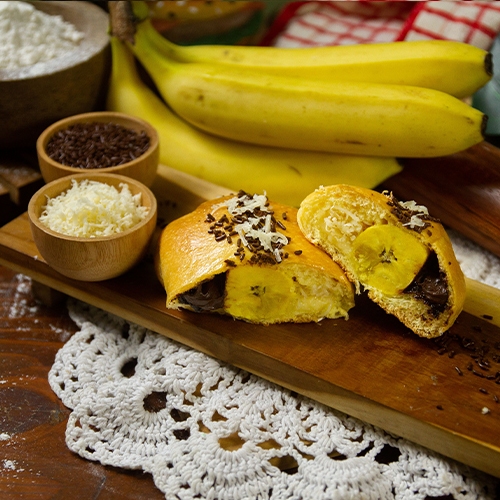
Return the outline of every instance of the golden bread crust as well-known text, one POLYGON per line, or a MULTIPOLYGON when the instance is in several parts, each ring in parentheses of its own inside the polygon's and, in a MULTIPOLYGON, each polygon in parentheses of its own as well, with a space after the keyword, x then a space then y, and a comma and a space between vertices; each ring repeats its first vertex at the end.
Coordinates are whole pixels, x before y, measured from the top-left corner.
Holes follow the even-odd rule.
MULTIPOLYGON (((424 216, 416 217, 425 223, 423 228, 409 225, 407 220, 403 222, 399 204, 395 205, 390 195, 359 187, 344 185, 334 185, 320 188, 304 199, 298 211, 298 222, 301 229, 310 241, 322 248, 337 262, 341 265, 354 284, 358 293, 363 289, 367 290, 369 297, 389 313, 394 315, 414 332, 420 336, 432 338, 440 335, 450 328, 462 310, 465 299, 465 278, 455 255, 449 237, 440 222, 424 216), (446 283, 448 297, 445 309, 437 315, 435 310, 411 293, 403 293, 391 297, 363 281, 357 273, 352 251, 354 242, 359 235, 369 227, 384 224, 395 226, 403 232, 415 238, 435 255, 439 264, 439 271, 446 277, 441 281, 446 283)), ((416 214, 422 207, 417 207, 416 214)))
MULTIPOLYGON (((286 229, 282 231, 290 241, 282 250, 286 255, 280 263, 251 263, 251 253, 247 251, 244 258, 240 259, 238 252, 239 247, 238 236, 231 236, 230 241, 226 238, 217 241, 210 229, 213 224, 210 220, 218 221, 225 215, 229 218, 228 208, 220 203, 228 201, 233 196, 227 196, 204 202, 194 211, 172 222, 165 227, 160 235, 156 257, 156 266, 157 274, 167 293, 167 308, 186 308, 180 302, 180 296, 215 277, 241 266, 255 266, 264 267, 269 270, 269 280, 273 280, 273 271, 281 271, 289 267, 296 273, 312 270, 336 282, 342 291, 347 309, 354 305, 354 295, 352 285, 341 268, 324 252, 307 240, 298 226, 296 217, 298 209, 276 203, 270 203, 274 216, 286 229)), ((321 319, 303 313, 292 319, 299 321, 317 321, 321 319)), ((273 323, 273 317, 260 320, 256 319, 242 318, 253 322, 273 323)))

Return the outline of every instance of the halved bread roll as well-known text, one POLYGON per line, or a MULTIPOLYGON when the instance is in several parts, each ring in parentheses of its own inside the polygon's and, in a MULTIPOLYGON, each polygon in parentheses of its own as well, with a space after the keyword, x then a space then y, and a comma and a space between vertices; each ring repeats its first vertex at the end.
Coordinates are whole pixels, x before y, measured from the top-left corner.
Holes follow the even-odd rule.
POLYGON ((319 188, 304 199, 298 211, 298 224, 307 238, 330 255, 335 262, 339 263, 355 286, 357 293, 366 290, 369 297, 389 313, 394 315, 417 335, 430 338, 439 336, 450 328, 463 308, 465 297, 465 279, 447 234, 441 223, 429 215, 426 207, 418 205, 414 202, 400 202, 390 194, 347 185, 335 185, 319 188))
POLYGON ((205 202, 194 211, 168 224, 160 236, 156 262, 157 274, 167 293, 166 308, 227 314, 235 318, 258 324, 268 324, 284 322, 316 322, 326 318, 348 317, 348 310, 354 306, 354 289, 341 268, 324 252, 308 241, 299 229, 296 220, 297 209, 268 201, 264 195, 251 195, 241 192, 236 195, 205 202))

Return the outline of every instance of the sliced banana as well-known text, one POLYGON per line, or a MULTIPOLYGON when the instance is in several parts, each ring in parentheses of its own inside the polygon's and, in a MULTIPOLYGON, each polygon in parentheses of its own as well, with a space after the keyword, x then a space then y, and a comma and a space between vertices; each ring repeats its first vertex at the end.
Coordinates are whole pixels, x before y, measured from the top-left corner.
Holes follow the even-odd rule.
POLYGON ((352 249, 352 261, 359 279, 367 287, 374 288, 387 295, 393 296, 401 293, 413 280, 425 263, 429 254, 430 250, 408 231, 393 225, 374 225, 363 231, 354 241, 352 249))
POLYGON ((226 312, 235 318, 242 318, 252 322, 261 323, 268 323, 294 321, 303 318, 320 318, 347 317, 347 312, 352 306, 351 290, 321 270, 307 265, 286 263, 288 265, 277 265, 273 267, 247 266, 238 266, 227 271, 224 307, 226 312))

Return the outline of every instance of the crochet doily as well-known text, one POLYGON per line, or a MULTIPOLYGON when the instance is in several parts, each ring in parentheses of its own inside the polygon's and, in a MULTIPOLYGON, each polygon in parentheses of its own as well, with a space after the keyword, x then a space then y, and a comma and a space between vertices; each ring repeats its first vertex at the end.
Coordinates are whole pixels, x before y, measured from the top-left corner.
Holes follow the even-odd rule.
POLYGON ((59 352, 49 376, 50 385, 66 406, 72 409, 67 426, 66 441, 69 448, 83 457, 113 466, 143 470, 152 474, 156 485, 168 498, 236 500, 243 499, 374 499, 423 499, 427 497, 452 495, 456 499, 494 499, 494 486, 491 478, 411 443, 242 371, 145 329, 83 303, 71 300, 68 305, 71 316, 81 329, 59 352))
MULTIPOLYGON (((383 500, 387 499, 422 500, 429 497, 493 500, 499 484, 494 478, 280 387, 80 301, 68 299, 69 313, 80 329, 58 353, 49 375, 50 386, 66 406, 72 409, 67 426, 66 441, 69 448, 84 458, 117 467, 139 469, 151 473, 156 485, 168 499, 194 499, 241 500, 245 499, 383 500)), ((457 255, 471 277, 471 272, 492 276, 497 285, 500 275, 500 261, 456 235, 452 236, 457 255)))
POLYGON ((458 261, 464 274, 468 277, 496 288, 500 288, 500 258, 485 250, 456 231, 452 230, 448 230, 449 235, 458 261))

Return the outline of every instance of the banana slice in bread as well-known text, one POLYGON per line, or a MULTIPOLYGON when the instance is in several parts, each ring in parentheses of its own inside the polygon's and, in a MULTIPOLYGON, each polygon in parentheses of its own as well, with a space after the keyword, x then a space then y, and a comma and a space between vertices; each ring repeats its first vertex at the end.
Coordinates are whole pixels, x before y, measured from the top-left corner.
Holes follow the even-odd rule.
POLYGON ((365 289, 369 297, 389 313, 394 315, 417 335, 429 338, 438 337, 450 328, 463 308, 465 297, 465 278, 453 250, 450 240, 441 223, 429 215, 426 207, 418 205, 414 202, 400 202, 390 194, 347 185, 335 185, 319 188, 304 199, 298 211, 298 225, 310 241, 326 251, 344 270, 354 285, 358 294, 365 289))
POLYGON ((256 324, 269 324, 285 322, 316 322, 326 318, 348 317, 348 312, 354 305, 354 289, 344 272, 327 254, 307 240, 299 229, 296 220, 297 209, 268 201, 266 196, 242 193, 205 202, 194 211, 168 224, 160 236, 156 262, 157 274, 167 293, 166 308, 185 309, 197 312, 217 312, 256 324))

